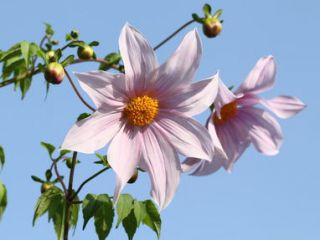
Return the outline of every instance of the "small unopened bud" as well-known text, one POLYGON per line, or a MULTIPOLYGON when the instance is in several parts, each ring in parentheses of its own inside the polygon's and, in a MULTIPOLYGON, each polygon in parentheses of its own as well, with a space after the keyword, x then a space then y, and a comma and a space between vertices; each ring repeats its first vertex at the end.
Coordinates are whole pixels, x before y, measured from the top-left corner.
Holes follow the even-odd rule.
POLYGON ((46 182, 42 184, 41 187, 41 193, 43 193, 47 191, 52 188, 53 184, 51 183, 46 182))
POLYGON ((83 46, 85 47, 79 47, 77 53, 79 58, 84 60, 88 60, 92 58, 94 54, 94 51, 92 47, 88 45, 83 46))
POLYGON ((128 181, 129 184, 131 184, 135 183, 138 177, 138 170, 136 169, 134 174, 132 176, 128 181))
POLYGON ((47 58, 49 62, 55 62, 57 60, 55 54, 55 53, 52 49, 50 52, 49 50, 46 54, 46 58, 47 58))
POLYGON ((45 71, 45 79, 49 82, 53 84, 60 84, 63 80, 65 76, 65 74, 64 69, 62 65, 56 62, 51 62, 47 67, 45 71))
POLYGON ((222 25, 220 20, 216 18, 212 18, 212 17, 204 20, 203 25, 203 31, 206 36, 210 38, 213 38, 218 36, 222 30, 222 25))

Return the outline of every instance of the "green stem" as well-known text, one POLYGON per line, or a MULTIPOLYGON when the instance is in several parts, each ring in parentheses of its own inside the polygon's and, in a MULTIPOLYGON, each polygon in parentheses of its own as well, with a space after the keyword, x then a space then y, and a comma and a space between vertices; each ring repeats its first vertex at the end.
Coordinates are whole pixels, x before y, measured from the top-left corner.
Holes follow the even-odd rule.
POLYGON ((191 24, 195 22, 196 21, 192 19, 192 20, 189 21, 184 24, 169 36, 153 48, 154 52, 155 51, 158 49, 167 42, 171 39, 181 31, 185 28, 191 24))
POLYGON ((85 180, 79 187, 74 194, 72 198, 73 199, 75 198, 86 184, 101 174, 107 170, 111 168, 110 167, 106 167, 102 169, 85 180))
POLYGON ((73 89, 80 100, 80 101, 92 111, 94 112, 95 110, 95 108, 94 108, 84 100, 80 93, 76 87, 71 77, 67 71, 68 70, 64 69, 66 75, 73 89))
POLYGON ((65 215, 64 222, 64 240, 68 240, 68 235, 70 226, 71 208, 72 204, 73 188, 73 183, 74 177, 75 167, 77 160, 77 152, 74 152, 73 155, 72 160, 72 164, 70 170, 69 178, 69 182, 66 197, 65 215))

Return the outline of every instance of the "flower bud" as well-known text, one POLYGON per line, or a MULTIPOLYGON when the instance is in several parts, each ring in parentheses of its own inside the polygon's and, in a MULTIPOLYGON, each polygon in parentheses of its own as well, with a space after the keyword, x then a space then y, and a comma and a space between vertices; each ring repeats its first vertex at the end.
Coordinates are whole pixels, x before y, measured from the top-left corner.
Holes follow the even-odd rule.
POLYGON ((43 193, 47 191, 52 188, 53 184, 51 183, 46 182, 42 184, 41 187, 41 193, 43 193))
POLYGON ((47 58, 49 62, 55 62, 57 60, 55 54, 55 53, 52 49, 50 52, 49 50, 46 54, 46 58, 47 58))
POLYGON ((138 177, 138 169, 136 169, 134 174, 132 176, 128 181, 129 184, 131 184, 135 183, 138 177))
POLYGON ((212 38, 217 37, 220 33, 222 29, 222 25, 220 20, 216 18, 212 18, 206 18, 203 23, 203 31, 206 36, 210 38, 212 38))
POLYGON ((45 71, 45 79, 49 82, 53 84, 60 84, 63 80, 65 76, 65 74, 64 69, 62 65, 56 62, 51 62, 47 67, 45 71))
POLYGON ((94 54, 94 52, 91 46, 87 45, 83 46, 85 47, 79 47, 77 53, 79 58, 84 60, 88 60, 92 58, 94 54))

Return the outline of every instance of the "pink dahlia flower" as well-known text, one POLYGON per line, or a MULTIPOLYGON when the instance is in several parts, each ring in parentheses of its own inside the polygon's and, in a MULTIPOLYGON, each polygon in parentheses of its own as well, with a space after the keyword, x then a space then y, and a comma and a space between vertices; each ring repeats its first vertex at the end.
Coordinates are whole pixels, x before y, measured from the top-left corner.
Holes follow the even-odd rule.
POLYGON ((152 185, 151 193, 154 199, 161 208, 165 208, 172 199, 177 189, 180 179, 181 167, 178 155, 201 158, 211 161, 214 154, 214 145, 206 128, 190 117, 206 110, 215 99, 218 88, 218 77, 214 76, 208 79, 192 84, 191 82, 198 67, 201 55, 201 45, 199 37, 195 30, 187 34, 178 48, 170 58, 163 64, 158 66, 154 52, 147 40, 136 30, 129 25, 125 25, 119 38, 120 51, 125 68, 125 74, 113 75, 107 72, 99 71, 76 74, 84 91, 90 96, 98 109, 88 118, 76 123, 68 133, 61 148, 87 153, 92 153, 110 143, 108 151, 108 160, 117 177, 114 197, 115 201, 137 167, 140 167, 148 172, 152 185))
POLYGON ((221 154, 216 154, 211 162, 201 160, 194 158, 189 158, 183 163, 182 167, 184 171, 194 170, 193 175, 207 175, 217 171, 220 167, 224 167, 227 171, 231 171, 234 164, 251 143, 254 145, 257 150, 263 154, 271 156, 277 154, 282 143, 283 138, 281 128, 276 119, 268 112, 256 107, 257 103, 263 105, 277 116, 281 118, 288 118, 293 116, 302 110, 305 106, 300 100, 294 97, 286 96, 279 96, 269 100, 261 98, 257 94, 263 92, 272 88, 275 81, 276 69, 276 65, 272 56, 268 56, 260 59, 239 88, 234 93, 229 90, 219 78, 219 85, 218 94, 214 102, 215 109, 207 120, 207 127, 209 132, 216 147, 227 154, 227 159, 221 154))

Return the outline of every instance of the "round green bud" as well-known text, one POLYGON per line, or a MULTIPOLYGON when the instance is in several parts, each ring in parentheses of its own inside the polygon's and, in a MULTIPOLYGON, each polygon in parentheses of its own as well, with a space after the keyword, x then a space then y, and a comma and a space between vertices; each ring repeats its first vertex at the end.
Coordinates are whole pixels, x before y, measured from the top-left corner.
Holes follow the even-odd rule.
POLYGON ((63 80, 65 76, 64 68, 63 67, 60 63, 55 62, 51 62, 47 67, 44 74, 45 78, 49 83, 56 84, 60 84, 63 80))
POLYGON ((86 45, 82 47, 79 47, 77 53, 79 58, 84 60, 88 60, 92 58, 94 54, 94 51, 92 47, 88 45, 86 45))
POLYGON ((222 30, 222 25, 220 20, 216 18, 208 18, 204 20, 203 27, 203 31, 206 36, 210 38, 213 38, 218 36, 222 30))
POLYGON ((136 169, 134 174, 132 176, 128 181, 129 184, 131 184, 135 183, 138 177, 139 171, 138 173, 138 169, 136 169))
POLYGON ((57 60, 55 54, 56 53, 52 50, 48 51, 46 54, 46 58, 47 58, 49 62, 55 62, 57 60))
POLYGON ((42 184, 41 187, 41 193, 43 193, 47 191, 53 187, 53 184, 48 182, 46 182, 42 184))

